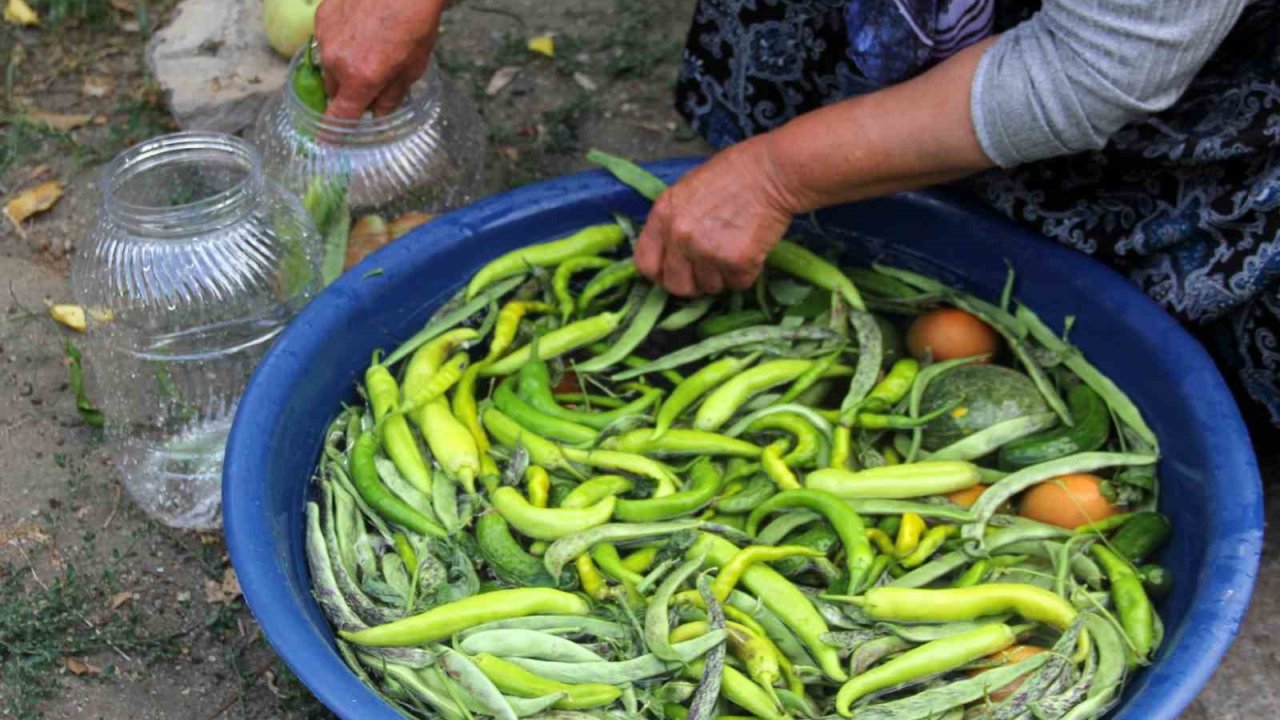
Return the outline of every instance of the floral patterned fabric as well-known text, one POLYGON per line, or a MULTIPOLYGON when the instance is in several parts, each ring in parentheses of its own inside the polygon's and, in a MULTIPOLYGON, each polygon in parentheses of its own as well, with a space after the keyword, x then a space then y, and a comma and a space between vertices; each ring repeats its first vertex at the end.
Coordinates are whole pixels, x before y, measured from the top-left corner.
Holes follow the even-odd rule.
MULTIPOLYGON (((1280 421, 1280 0, 1257 0, 1174 107, 1121 129, 1104 149, 982 174, 968 185, 995 209, 1051 238, 1119 267, 1164 307, 1208 341, 1231 381, 1259 403, 1274 425, 1280 421)), ((971 10, 982 11, 983 0, 701 0, 689 34, 676 93, 677 108, 713 146, 722 147, 777 126, 806 111, 907 78, 989 32, 953 31, 954 43, 938 42, 937 28, 971 10)), ((1032 0, 995 0, 988 31, 1000 32, 1029 17, 1039 4, 1032 0)))

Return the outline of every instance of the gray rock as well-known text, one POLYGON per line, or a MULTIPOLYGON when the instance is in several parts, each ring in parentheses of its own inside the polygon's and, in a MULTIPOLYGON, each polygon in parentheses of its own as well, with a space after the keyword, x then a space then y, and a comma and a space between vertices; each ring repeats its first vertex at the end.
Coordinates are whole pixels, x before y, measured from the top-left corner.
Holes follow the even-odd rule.
POLYGON ((284 82, 288 63, 271 49, 261 24, 261 0, 183 0, 168 25, 154 35, 147 50, 147 60, 151 72, 166 92, 171 113, 181 128, 220 131, 234 133, 251 125, 263 103, 277 92, 284 82))

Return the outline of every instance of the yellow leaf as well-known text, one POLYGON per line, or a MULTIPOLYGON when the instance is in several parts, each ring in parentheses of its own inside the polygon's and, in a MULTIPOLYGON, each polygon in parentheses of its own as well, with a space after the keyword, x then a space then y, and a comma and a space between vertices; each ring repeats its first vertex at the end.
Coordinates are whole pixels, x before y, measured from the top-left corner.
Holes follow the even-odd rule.
POLYGON ((61 132, 66 132, 87 124, 93 120, 93 116, 89 114, 67 114, 39 111, 29 113, 28 118, 34 122, 47 125, 50 129, 61 132))
POLYGON ((91 663, 85 662, 73 657, 68 656, 64 658, 64 662, 66 669, 77 676, 90 675, 100 675, 101 669, 91 663))
POLYGON ((49 310, 51 317, 59 323, 69 328, 80 332, 84 332, 86 328, 86 317, 84 309, 80 305, 63 304, 50 306, 49 310))
POLYGON ((111 598, 109 606, 111 610, 117 609, 124 604, 137 597, 132 591, 127 590, 114 594, 111 598))
POLYGON ((63 189, 61 183, 55 180, 50 180, 23 191, 5 204, 3 214, 16 226, 20 226, 25 220, 34 215, 46 211, 54 206, 62 195, 63 189))
POLYGON ((39 17, 35 11, 23 0, 8 0, 3 15, 4 20, 11 24, 23 26, 34 26, 39 24, 39 17))
POLYGON ((529 50, 543 55, 549 57, 554 57, 555 53, 555 45, 553 36, 549 35, 540 35, 529 39, 527 46, 529 50))

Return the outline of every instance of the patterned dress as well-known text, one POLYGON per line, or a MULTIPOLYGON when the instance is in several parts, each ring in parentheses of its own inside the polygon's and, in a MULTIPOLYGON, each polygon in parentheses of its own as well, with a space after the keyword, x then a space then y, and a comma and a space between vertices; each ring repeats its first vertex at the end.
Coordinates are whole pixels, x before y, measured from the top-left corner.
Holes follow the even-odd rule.
MULTIPOLYGON (((1252 398, 1273 425, 1280 425, 1280 0, 1256 0, 1172 108, 1126 126, 1102 149, 985 173, 968 182, 968 187, 995 209, 1049 237, 1116 266, 1207 342, 1237 390, 1252 398)), ((808 110, 904 80, 984 36, 1013 27, 1036 12, 1035 0, 700 0, 689 34, 676 93, 677 108, 713 146, 722 147, 775 127, 808 110)))

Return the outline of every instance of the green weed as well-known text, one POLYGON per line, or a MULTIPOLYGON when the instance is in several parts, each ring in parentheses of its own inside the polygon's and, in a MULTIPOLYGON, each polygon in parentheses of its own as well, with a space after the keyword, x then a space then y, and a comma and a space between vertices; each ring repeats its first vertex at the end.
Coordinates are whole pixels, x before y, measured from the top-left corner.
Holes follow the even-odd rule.
MULTIPOLYGON (((41 717, 39 704, 55 695, 59 688, 59 669, 68 657, 84 657, 107 651, 145 661, 174 654, 177 650, 172 637, 150 637, 139 629, 139 616, 133 608, 105 614, 94 609, 107 609, 115 583, 113 571, 106 570, 96 577, 81 576, 69 564, 62 575, 48 582, 39 582, 30 569, 6 565, 0 568, 0 689, 0 715, 18 720, 34 720, 41 717)), ((113 668, 103 668, 103 675, 112 674, 113 668)))

